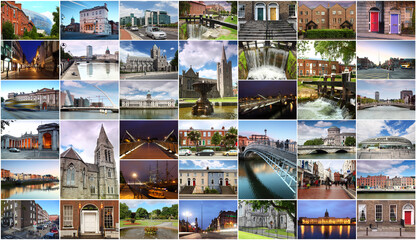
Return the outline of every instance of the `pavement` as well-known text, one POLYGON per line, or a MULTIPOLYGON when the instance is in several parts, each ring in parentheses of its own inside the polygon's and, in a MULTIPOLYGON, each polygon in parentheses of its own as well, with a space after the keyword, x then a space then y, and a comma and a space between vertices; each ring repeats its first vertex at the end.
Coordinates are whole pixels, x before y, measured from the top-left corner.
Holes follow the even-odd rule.
MULTIPOLYGON (((125 29, 121 29, 120 31, 122 40, 152 40, 152 38, 146 35, 145 28, 139 28, 139 30, 137 31, 132 31, 125 29)), ((160 28, 162 32, 163 30, 167 35, 167 39, 165 40, 178 40, 178 28, 160 28)))
POLYGON ((146 74, 144 73, 130 73, 126 74, 126 73, 121 74, 120 78, 121 80, 132 79, 173 79, 177 80, 178 78, 178 72, 147 72, 146 74))
POLYGON ((180 199, 237 199, 237 194, 180 194, 180 199))
POLYGON ((164 150, 155 143, 144 143, 143 145, 127 155, 122 158, 123 159, 177 159, 177 157, 173 154, 169 153, 168 151, 164 150))
POLYGON ((92 39, 99 40, 119 40, 119 36, 118 34, 108 35, 102 35, 90 34, 78 32, 61 32, 61 39, 70 40, 77 40, 75 39, 84 40, 92 39))
POLYGON ((43 150, 45 151, 33 150, 21 150, 21 152, 11 152, 10 153, 8 149, 1 149, 1 158, 4 159, 59 159, 59 151, 43 150))
POLYGON ((360 159, 414 159, 415 157, 415 151, 413 150, 401 149, 402 150, 396 149, 371 149, 373 150, 367 149, 362 149, 357 151, 357 158, 360 159))
POLYGON ((369 69, 359 69, 357 72, 357 79, 414 79, 415 77, 415 69, 404 69, 398 68, 394 69, 394 71, 378 68, 373 68, 369 69))
POLYGON ((300 189, 298 189, 298 198, 301 199, 351 199, 347 193, 345 191, 340 185, 332 185, 329 190, 325 189, 325 185, 321 185, 317 187, 313 186, 308 189, 304 188, 300 189))
POLYGON ((402 233, 402 236, 400 236, 400 232, 393 232, 377 231, 373 231, 369 230, 368 232, 368 236, 366 236, 366 231, 357 231, 357 238, 361 239, 365 238, 384 239, 393 239, 406 238, 415 239, 415 232, 405 232, 403 229, 402 233))
POLYGON ((2 108, 1 111, 1 115, 2 119, 59 119, 59 111, 9 111, 2 108))
POLYGON ((237 231, 233 232, 220 232, 222 233, 217 232, 199 233, 191 233, 185 232, 187 233, 181 232, 179 234, 179 238, 184 239, 237 239, 237 231))
POLYGON ((357 39, 360 40, 415 40, 415 39, 414 35, 409 35, 401 34, 403 35, 393 34, 388 34, 376 33, 372 33, 366 32, 368 33, 358 33, 357 35, 357 39))
POLYGON ((3 72, 1 75, 1 79, 14 79, 22 80, 27 79, 34 79, 38 80, 43 79, 59 79, 59 75, 56 71, 56 73, 49 71, 33 68, 25 68, 27 69, 22 69, 19 71, 9 71, 8 76, 8 78, 5 76, 7 76, 7 72, 3 72))
POLYGON ((75 62, 62 74, 61 79, 66 80, 81 80, 80 74, 78 68, 78 66, 75 62))
POLYGON ((13 236, 13 239, 38 239, 42 237, 47 233, 50 232, 51 226, 45 229, 41 230, 36 230, 34 235, 28 232, 30 231, 34 231, 33 228, 34 230, 33 226, 24 228, 20 231, 2 226, 2 230, 1 232, 2 238, 5 238, 5 236, 13 236))

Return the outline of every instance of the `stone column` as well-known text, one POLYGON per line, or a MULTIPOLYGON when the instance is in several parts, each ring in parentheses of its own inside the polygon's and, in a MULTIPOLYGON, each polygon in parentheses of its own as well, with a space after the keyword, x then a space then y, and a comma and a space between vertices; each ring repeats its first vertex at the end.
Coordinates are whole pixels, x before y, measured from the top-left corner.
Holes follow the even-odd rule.
POLYGON ((58 142, 58 135, 56 130, 53 130, 52 135, 52 150, 54 151, 58 150, 57 146, 58 142))
POLYGON ((39 142, 39 146, 38 149, 41 150, 43 149, 42 143, 43 144, 42 134, 40 132, 38 135, 39 142))

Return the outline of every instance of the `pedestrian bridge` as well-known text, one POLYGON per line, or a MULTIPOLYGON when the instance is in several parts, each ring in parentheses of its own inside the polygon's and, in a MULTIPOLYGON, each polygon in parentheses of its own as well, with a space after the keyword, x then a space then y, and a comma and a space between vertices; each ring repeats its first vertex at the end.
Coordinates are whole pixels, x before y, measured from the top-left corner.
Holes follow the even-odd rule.
POLYGON ((302 145, 304 146, 298 146, 298 154, 301 155, 307 154, 322 153, 354 153, 356 150, 355 146, 330 146, 324 145, 312 146, 308 146, 302 145))
POLYGON ((297 169, 296 160, 296 148, 290 148, 287 146, 279 147, 275 146, 274 142, 265 141, 267 142, 255 142, 250 144, 246 146, 243 152, 243 156, 246 157, 250 154, 254 153, 261 157, 274 171, 278 175, 294 194, 296 194, 297 183, 296 180, 296 167, 297 169))

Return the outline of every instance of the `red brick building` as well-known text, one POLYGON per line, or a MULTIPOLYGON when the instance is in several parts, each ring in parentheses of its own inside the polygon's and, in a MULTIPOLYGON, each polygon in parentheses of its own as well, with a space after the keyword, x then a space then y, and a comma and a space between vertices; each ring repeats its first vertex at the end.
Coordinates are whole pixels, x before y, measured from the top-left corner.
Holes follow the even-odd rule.
POLYGON ((83 238, 83 236, 94 236, 104 238, 119 238, 118 228, 119 222, 119 206, 118 201, 114 200, 62 200, 60 206, 60 214, 61 218, 60 225, 60 237, 63 238, 73 238, 71 237, 83 238))
POLYGON ((355 70, 355 66, 349 65, 347 66, 343 64, 341 64, 337 61, 330 61, 314 59, 298 59, 298 70, 299 76, 321 76, 325 74, 340 74, 345 71, 346 67, 350 72, 354 70, 355 70))
POLYGON ((49 215, 49 221, 54 222, 54 221, 59 220, 59 215, 49 215))
POLYGON ((189 11, 188 15, 201 15, 206 14, 207 8, 206 10, 206 6, 203 1, 189 1, 190 7, 190 13, 189 11))
POLYGON ((179 130, 180 142, 180 146, 195 146, 195 143, 189 139, 188 138, 188 133, 192 131, 199 131, 201 134, 201 139, 198 144, 200 146, 215 147, 215 145, 211 143, 211 139, 213 135, 215 132, 219 132, 220 136, 225 136, 225 135, 228 131, 224 126, 220 129, 214 129, 212 126, 211 129, 195 129, 191 128, 187 130, 179 130))
POLYGON ((340 182, 341 178, 341 174, 337 172, 334 172, 334 181, 336 182, 340 182))
POLYGON ((389 177, 381 175, 377 176, 373 176, 361 177, 357 179, 357 186, 365 186, 373 188, 382 189, 386 188, 386 183, 389 178, 389 177))
POLYGON ((27 15, 23 12, 21 3, 17 3, 14 1, 2 1, 2 7, 1 5, 2 13, 1 11, 2 24, 6 22, 11 22, 14 28, 14 34, 19 36, 23 36, 25 30, 29 32, 31 31, 34 25, 27 15))

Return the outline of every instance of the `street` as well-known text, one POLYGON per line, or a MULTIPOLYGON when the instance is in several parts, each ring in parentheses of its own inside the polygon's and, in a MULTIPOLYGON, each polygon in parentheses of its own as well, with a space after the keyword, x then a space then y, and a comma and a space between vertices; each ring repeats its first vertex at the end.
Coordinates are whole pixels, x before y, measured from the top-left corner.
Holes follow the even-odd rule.
POLYGON ((357 72, 357 78, 360 79, 414 79, 415 77, 415 69, 405 69, 397 68, 393 70, 395 71, 390 71, 385 69, 377 68, 374 68, 370 69, 366 69, 368 70, 363 69, 359 69, 357 72))
POLYGON ((118 34, 106 35, 100 35, 84 33, 76 32, 61 32, 61 39, 70 40, 74 40, 79 39, 83 40, 84 39, 106 40, 119 40, 119 36, 118 34))
POLYGON ((42 230, 38 229, 34 231, 34 227, 27 227, 24 229, 20 231, 3 226, 1 228, 1 233, 2 239, 8 238, 9 239, 37 239, 41 238, 51 230, 52 226, 53 225, 51 225, 46 228, 42 230))
POLYGON ((7 76, 7 72, 3 72, 1 75, 1 79, 37 79, 35 80, 44 79, 58 79, 59 77, 58 72, 54 73, 50 71, 38 69, 32 67, 32 68, 21 69, 20 71, 9 71, 8 74, 8 78, 7 76))
POLYGON ((43 150, 44 151, 34 150, 21 150, 21 152, 11 152, 7 149, 1 149, 1 158, 4 159, 59 159, 59 151, 43 150))
MULTIPOLYGON (((121 39, 124 40, 152 40, 152 38, 146 35, 145 28, 141 28, 140 26, 139 30, 135 31, 133 31, 125 29, 120 29, 121 33, 121 39)), ((166 33, 167 37, 166 41, 167 40, 178 40, 178 28, 160 28, 161 30, 162 31, 166 33)))
POLYGON ((237 231, 232 231, 228 232, 218 232, 198 233, 179 232, 179 237, 182 239, 237 239, 237 231))
POLYGON ((1 115, 2 119, 59 119, 59 111, 9 111, 2 108, 1 111, 1 115))
POLYGON ((357 39, 360 40, 415 40, 415 38, 414 34, 400 34, 402 35, 394 34, 386 34, 370 32, 359 32, 357 36, 357 39))
POLYGON ((308 189, 302 188, 304 189, 298 189, 298 198, 301 199, 350 199, 350 197, 340 185, 333 185, 327 190, 325 185, 321 185, 317 187, 313 186, 308 189))
POLYGON ((120 78, 122 79, 120 80, 133 79, 173 79, 177 80, 178 78, 178 72, 147 72, 146 74, 142 73, 135 73, 121 74, 120 78))

